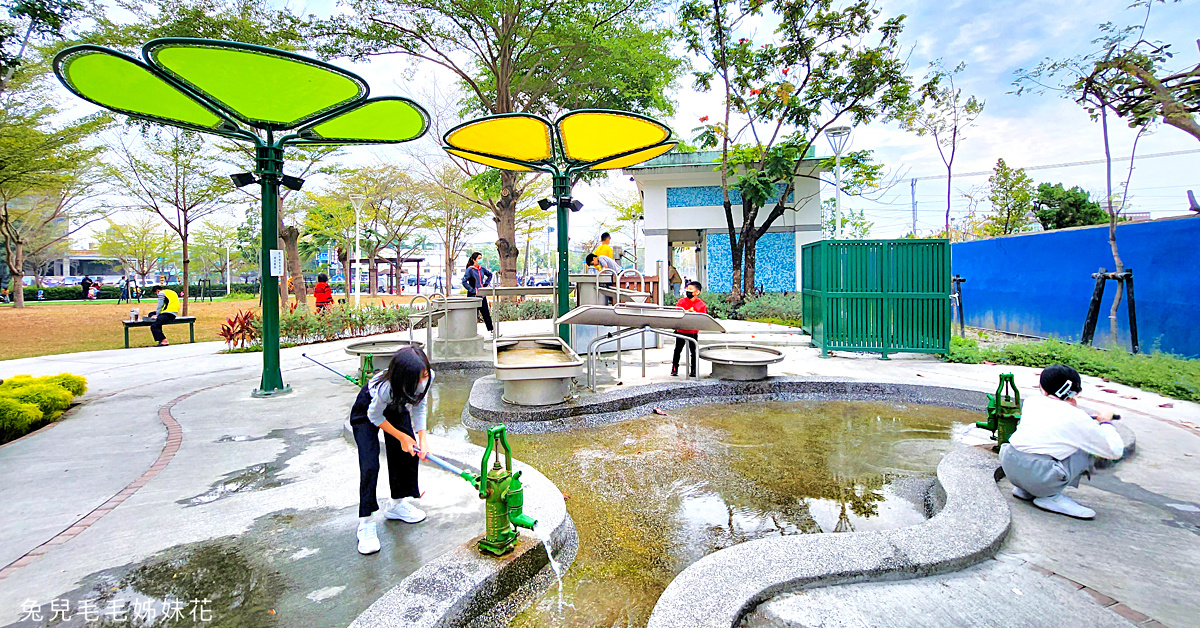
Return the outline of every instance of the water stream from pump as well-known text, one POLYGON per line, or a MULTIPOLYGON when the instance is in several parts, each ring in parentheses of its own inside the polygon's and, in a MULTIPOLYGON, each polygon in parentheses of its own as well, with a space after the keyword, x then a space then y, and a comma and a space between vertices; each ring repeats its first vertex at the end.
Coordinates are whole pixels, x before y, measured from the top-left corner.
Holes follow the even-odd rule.
POLYGON ((558 583, 558 609, 561 613, 563 605, 563 593, 562 566, 553 556, 551 541, 551 531, 539 524, 535 526, 533 532, 541 541, 546 551, 550 565, 556 576, 558 583))

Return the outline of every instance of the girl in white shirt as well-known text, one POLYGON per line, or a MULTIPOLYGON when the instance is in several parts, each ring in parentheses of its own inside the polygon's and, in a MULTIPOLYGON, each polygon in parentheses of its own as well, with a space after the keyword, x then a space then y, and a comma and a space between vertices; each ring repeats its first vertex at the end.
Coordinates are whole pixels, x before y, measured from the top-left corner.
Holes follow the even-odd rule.
POLYGON ((352 408, 350 420, 359 454, 360 488, 359 524, 357 534, 359 551, 363 554, 377 553, 380 548, 376 524, 371 515, 379 509, 377 497, 377 484, 380 467, 379 431, 383 429, 389 474, 389 486, 393 504, 384 514, 387 519, 416 523, 425 519, 426 514, 405 499, 421 497, 417 479, 419 462, 429 450, 426 441, 426 395, 433 376, 428 360, 421 348, 405 347, 396 352, 387 369, 375 375, 361 390, 352 408))
POLYGON ((1019 499, 1030 500, 1040 509, 1082 519, 1093 519, 1096 512, 1077 503, 1061 493, 1066 486, 1078 487, 1080 476, 1090 472, 1095 458, 1120 459, 1124 452, 1124 442, 1111 424, 1112 414, 1104 414, 1094 418, 1077 406, 1075 397, 1082 391, 1082 381, 1077 371, 1069 366, 1056 364, 1043 369, 1040 379, 1043 397, 1031 397, 1023 401, 1020 422, 1016 431, 1000 451, 1000 461, 1005 474, 1013 485, 1013 495, 1019 499))

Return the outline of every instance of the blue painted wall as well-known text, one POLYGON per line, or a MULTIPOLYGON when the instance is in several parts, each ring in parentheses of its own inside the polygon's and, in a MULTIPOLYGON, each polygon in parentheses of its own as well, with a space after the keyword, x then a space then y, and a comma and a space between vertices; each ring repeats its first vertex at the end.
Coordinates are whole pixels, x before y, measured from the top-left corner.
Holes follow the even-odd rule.
MULTIPOLYGON (((765 233, 757 242, 756 250, 755 279, 758 286, 765 291, 774 292, 794 292, 796 288, 796 277, 797 263, 794 234, 785 232, 765 233)), ((725 233, 708 233, 706 239, 706 267, 708 283, 706 289, 716 292, 729 292, 732 286, 732 259, 729 235, 725 233)))
MULTIPOLYGON (((690 186, 688 187, 667 187, 667 208, 686 207, 724 206, 724 195, 720 186, 690 186)), ((730 202, 737 206, 741 206, 742 200, 737 189, 730 189, 730 202)), ((768 204, 776 203, 785 186, 781 183, 776 185, 776 194, 769 200, 768 204)), ((787 202, 792 202, 794 198, 794 192, 787 197, 787 202)))
MULTIPOLYGON (((1107 226, 1096 226, 952 244, 952 271, 966 278, 963 294, 967 325, 1078 342, 1095 282, 1089 275, 1102 267, 1112 271, 1115 267, 1107 239, 1107 226)), ((1187 218, 1123 224, 1117 229, 1118 250, 1126 267, 1133 269, 1139 339, 1143 352, 1155 350, 1200 358, 1200 238, 1200 218, 1187 218)), ((1095 343, 1111 346, 1108 315, 1116 283, 1110 281, 1106 287, 1095 343)), ((1119 312, 1119 341, 1128 348, 1128 316, 1124 299, 1119 312)))

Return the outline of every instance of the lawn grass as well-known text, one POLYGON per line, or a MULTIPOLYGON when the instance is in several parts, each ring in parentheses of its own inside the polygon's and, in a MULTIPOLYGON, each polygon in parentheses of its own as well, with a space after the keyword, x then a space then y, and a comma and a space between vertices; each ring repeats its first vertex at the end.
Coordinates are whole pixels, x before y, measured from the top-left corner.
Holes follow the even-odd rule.
MULTIPOLYGON (((127 319, 131 308, 139 308, 143 316, 154 310, 156 301, 144 298, 141 303, 118 303, 114 300, 37 302, 27 303, 24 309, 16 309, 10 305, 0 306, 0 360, 69 353, 124 348, 124 332, 120 321, 127 319)), ((234 294, 231 298, 189 302, 189 316, 196 316, 195 333, 197 342, 220 340, 216 334, 221 324, 241 309, 258 309, 258 296, 234 294)), ((149 346, 153 343, 149 328, 142 327, 129 330, 131 347, 149 346)), ((186 343, 188 339, 188 325, 165 326, 164 330, 170 343, 186 343)), ((373 305, 381 302, 407 304, 412 295, 377 297, 362 296, 362 305, 373 305)), ((311 296, 308 303, 313 307, 311 296)))
POLYGON ((1133 355, 1123 350, 1105 350, 1053 340, 1025 343, 1017 343, 994 347, 981 347, 976 341, 955 336, 952 340, 949 354, 944 357, 946 361, 973 364, 986 362, 1034 367, 1043 367, 1056 363, 1068 365, 1083 374, 1106 378, 1111 381, 1155 392, 1178 399, 1200 402, 1200 360, 1159 353, 1133 355))

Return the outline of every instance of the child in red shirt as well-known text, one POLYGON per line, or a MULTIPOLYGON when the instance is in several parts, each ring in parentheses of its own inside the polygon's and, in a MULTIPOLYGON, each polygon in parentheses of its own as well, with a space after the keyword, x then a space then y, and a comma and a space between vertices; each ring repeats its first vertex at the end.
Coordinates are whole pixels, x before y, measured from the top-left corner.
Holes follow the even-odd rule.
MULTIPOLYGON (((697 281, 690 281, 685 288, 685 296, 678 301, 676 306, 686 311, 701 313, 707 313, 706 303, 699 296, 702 289, 701 284, 697 281)), ((695 345, 680 338, 676 338, 672 362, 671 376, 677 376, 680 358, 684 345, 688 345, 690 358, 689 365, 690 377, 697 377, 697 353, 695 345)), ((698 338, 698 330, 678 330, 679 334, 695 339, 698 338)))
POLYGON ((318 312, 322 311, 331 305, 333 301, 331 288, 328 283, 328 278, 326 274, 320 273, 317 278, 318 280, 314 288, 314 293, 316 305, 318 312))

